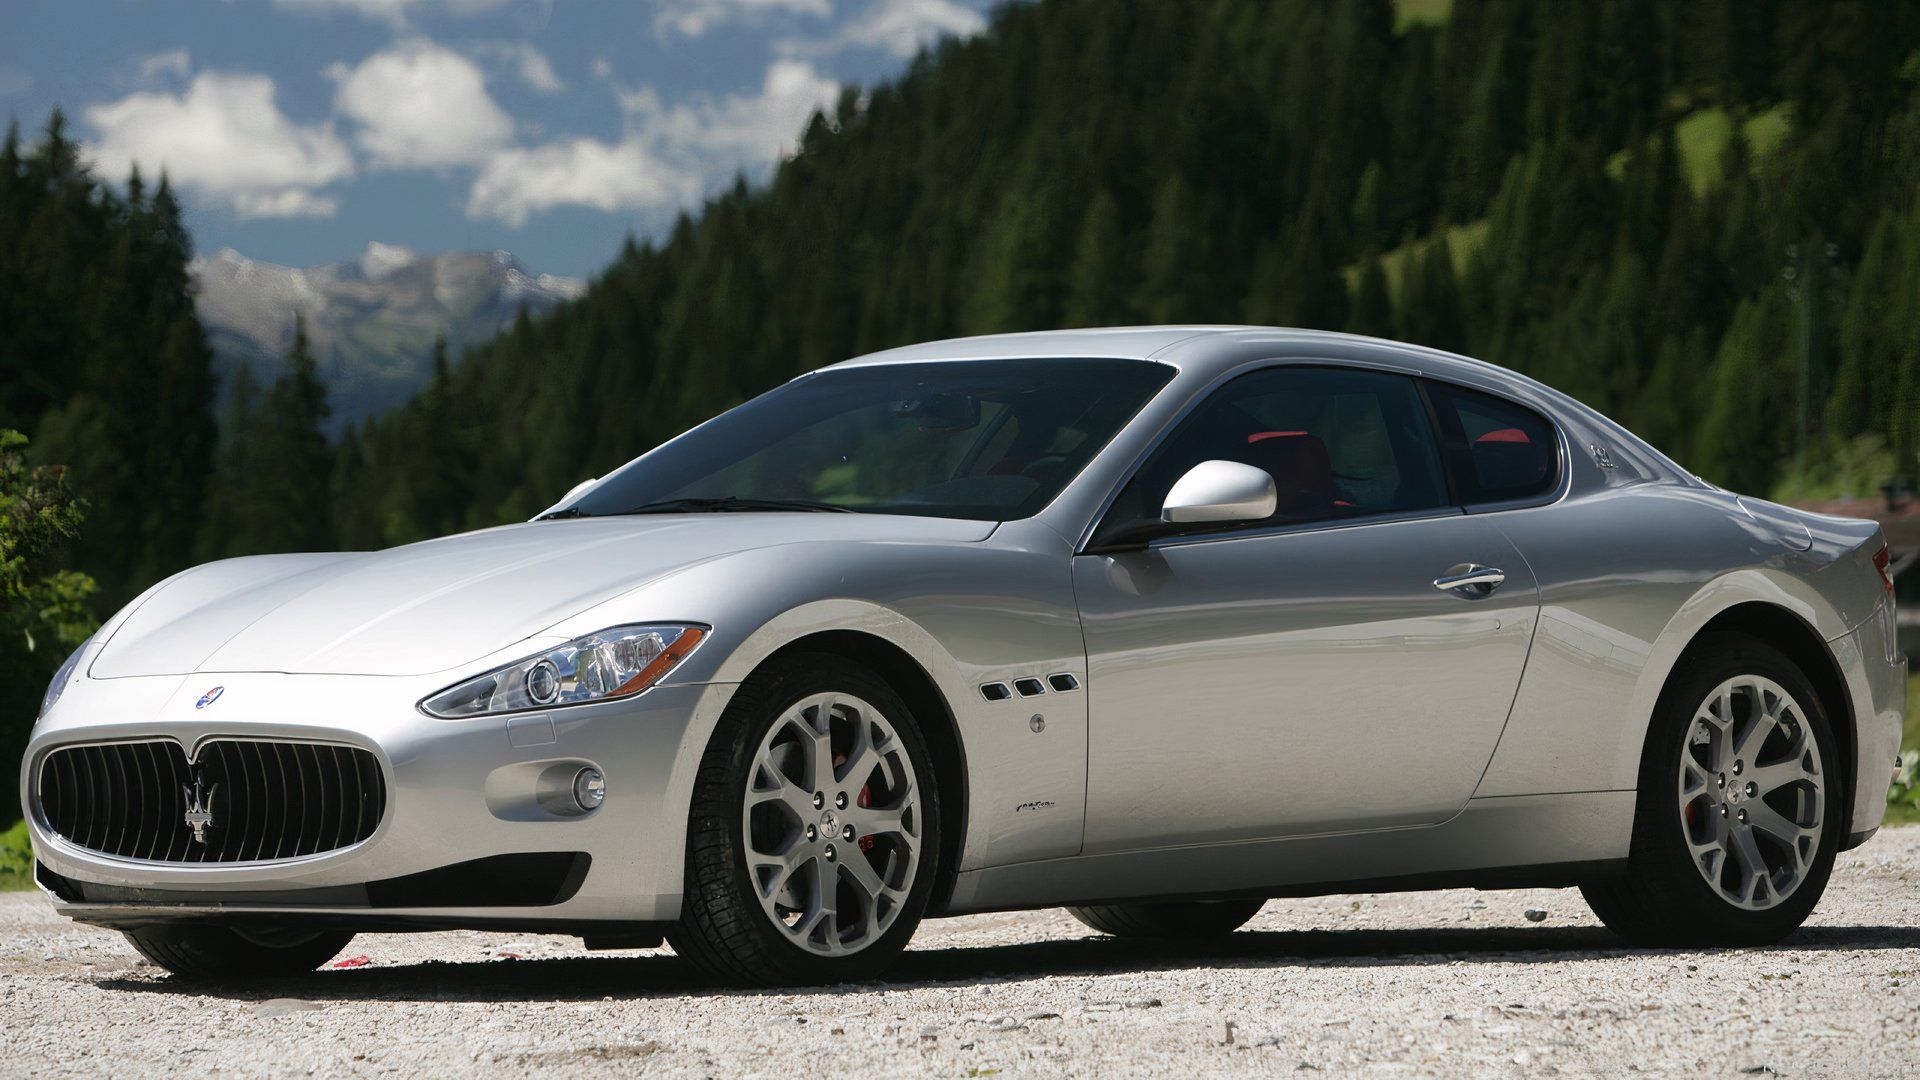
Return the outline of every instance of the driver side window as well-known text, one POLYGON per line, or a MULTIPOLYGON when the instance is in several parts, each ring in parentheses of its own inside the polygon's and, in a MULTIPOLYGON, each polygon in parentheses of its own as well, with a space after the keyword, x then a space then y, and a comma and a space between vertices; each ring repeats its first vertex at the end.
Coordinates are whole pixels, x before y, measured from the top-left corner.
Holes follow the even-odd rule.
POLYGON ((1273 478, 1278 498, 1274 515, 1251 525, 1299 524, 1441 508, 1449 505, 1434 434, 1413 378, 1394 374, 1341 368, 1276 367, 1241 376, 1215 392, 1155 451, 1121 493, 1107 519, 1109 525, 1158 516, 1169 490, 1183 474, 1205 460, 1228 460, 1260 468, 1273 478))

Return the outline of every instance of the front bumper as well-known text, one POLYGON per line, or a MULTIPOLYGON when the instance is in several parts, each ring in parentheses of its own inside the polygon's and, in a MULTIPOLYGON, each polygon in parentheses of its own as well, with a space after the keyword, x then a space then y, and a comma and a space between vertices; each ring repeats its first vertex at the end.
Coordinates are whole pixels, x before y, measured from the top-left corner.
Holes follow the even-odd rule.
POLYGON ((304 918, 370 929, 465 925, 565 929, 598 925, 662 923, 678 917, 682 887, 685 830, 693 777, 708 735, 734 689, 731 684, 665 684, 631 699, 511 718, 448 721, 422 716, 413 703, 439 686, 435 679, 248 673, 81 681, 73 685, 37 729, 23 762, 22 800, 45 889, 57 910, 78 920, 117 925, 184 919, 304 918), (353 846, 297 859, 235 864, 178 864, 124 859, 81 848, 54 833, 37 811, 36 774, 48 751, 66 744, 171 737, 190 750, 213 737, 321 740, 364 747, 379 757, 388 785, 387 812, 372 836, 353 846), (560 814, 552 808, 551 778, 591 765, 606 776, 606 801, 590 814, 560 814), (502 858, 538 854, 574 858, 582 873, 555 890, 530 887, 531 863, 502 858), (195 708, 208 687, 225 686, 216 703, 195 708), (391 883, 425 881, 434 887, 405 889, 391 883))

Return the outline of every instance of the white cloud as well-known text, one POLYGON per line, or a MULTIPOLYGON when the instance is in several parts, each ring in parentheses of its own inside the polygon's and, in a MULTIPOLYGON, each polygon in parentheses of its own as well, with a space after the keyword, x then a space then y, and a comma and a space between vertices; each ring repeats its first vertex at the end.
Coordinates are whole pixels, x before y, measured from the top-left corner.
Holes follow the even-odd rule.
POLYGON ((508 4, 512 0, 274 0, 277 7, 317 14, 348 13, 398 26, 405 25, 409 12, 427 9, 436 9, 456 16, 471 16, 494 11, 508 4))
POLYGON ((655 32, 663 36, 673 33, 688 37, 700 37, 719 24, 735 21, 748 21, 780 13, 826 16, 831 14, 831 0, 656 0, 655 32))
POLYGON ((638 139, 628 138, 614 144, 580 136, 530 148, 513 148, 501 151, 486 163, 471 188, 467 209, 469 217, 498 219, 518 228, 531 214, 563 205, 581 205, 609 212, 623 209, 676 205, 697 197, 697 187, 689 185, 689 177, 653 156, 638 139))
POLYGON ((823 55, 851 48, 881 49, 906 58, 946 36, 969 37, 985 30, 986 19, 979 11, 952 0, 873 0, 862 13, 845 21, 835 32, 823 38, 790 40, 780 47, 790 55, 823 55))
POLYGON ((839 83, 817 72, 809 62, 788 58, 770 64, 758 95, 730 95, 717 99, 703 97, 666 107, 652 87, 620 94, 620 102, 637 131, 669 151, 703 162, 710 172, 730 173, 740 167, 765 163, 791 152, 811 112, 831 106, 839 94, 839 83))
POLYGON ((545 54, 529 43, 486 43, 473 48, 477 54, 503 62, 510 66, 522 83, 535 91, 548 94, 560 92, 565 88, 545 54))
POLYGON ((234 206, 240 217, 330 217, 339 209, 335 197, 300 189, 288 189, 268 192, 241 192, 234 198, 234 206))
POLYGON ((512 140, 513 122, 488 95, 483 74, 470 59, 425 39, 413 39, 371 56, 352 69, 336 63, 328 71, 339 83, 336 99, 337 108, 359 124, 356 140, 377 166, 432 168, 480 162, 512 140))
POLYGON ((985 29, 986 21, 979 12, 950 0, 876 0, 863 16, 849 20, 841 29, 835 40, 842 45, 882 48, 902 57, 911 57, 922 48, 946 36, 969 37, 985 29))
POLYGON ((519 227, 531 214, 560 205, 584 205, 603 210, 661 210, 681 207, 730 180, 736 172, 758 170, 791 151, 809 115, 834 103, 840 85, 801 60, 783 59, 770 65, 758 93, 699 98, 668 106, 651 87, 620 93, 620 102, 628 117, 628 133, 618 142, 573 137, 537 147, 503 150, 490 158, 473 185, 467 208, 468 216, 497 218, 519 227))
POLYGON ((589 65, 591 73, 596 77, 603 79, 610 78, 613 71, 612 64, 605 56, 594 58, 589 65))
POLYGON ((151 176, 164 168, 178 186, 224 203, 242 216, 308 216, 332 214, 336 203, 318 190, 354 174, 353 155, 328 125, 305 126, 294 123, 277 108, 275 83, 266 76, 238 73, 201 72, 181 95, 143 90, 115 102, 86 108, 85 120, 100 136, 87 150, 105 176, 121 177, 136 163, 151 176))
POLYGON ((183 47, 167 51, 159 52, 141 58, 136 65, 136 81, 142 85, 149 85, 170 76, 174 80, 185 80, 191 72, 191 63, 189 51, 183 47))

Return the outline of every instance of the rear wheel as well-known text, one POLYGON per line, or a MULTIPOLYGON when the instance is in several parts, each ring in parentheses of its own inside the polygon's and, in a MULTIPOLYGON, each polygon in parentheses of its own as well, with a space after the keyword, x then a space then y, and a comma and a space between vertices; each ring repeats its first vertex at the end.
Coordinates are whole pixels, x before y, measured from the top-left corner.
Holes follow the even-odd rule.
POLYGON ((1702 639, 1660 701, 1644 753, 1627 875, 1582 886, 1590 906, 1607 926, 1630 940, 1649 943, 1723 945, 1772 943, 1789 934, 1805 920, 1825 888, 1839 843, 1844 802, 1830 764, 1838 761, 1826 711, 1803 672, 1782 653, 1752 638, 1724 634, 1702 639))
POLYGON ((1224 936, 1236 930, 1256 915, 1265 903, 1260 899, 1236 899, 1232 900, 1106 905, 1067 908, 1074 918, 1100 932, 1122 938, 1179 940, 1202 940, 1224 936))
POLYGON ((813 655, 782 660, 744 685, 729 704, 702 762, 693 799, 682 919, 668 935, 676 951, 717 981, 739 985, 783 985, 847 981, 875 976, 904 948, 920 920, 939 866, 939 793, 927 748, 915 719, 897 693, 873 672, 833 655, 813 655))
POLYGON ((213 925, 184 924, 144 927, 124 932, 133 947, 155 964, 178 975, 202 978, 265 978, 289 976, 312 971, 338 954, 354 938, 352 933, 249 930, 213 925))

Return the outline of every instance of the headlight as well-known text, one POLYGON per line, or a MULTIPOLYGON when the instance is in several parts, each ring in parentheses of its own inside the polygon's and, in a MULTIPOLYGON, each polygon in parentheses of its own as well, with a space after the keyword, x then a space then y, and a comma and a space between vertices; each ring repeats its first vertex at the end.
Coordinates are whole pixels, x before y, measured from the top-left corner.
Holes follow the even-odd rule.
POLYGON ((91 636, 75 649, 57 670, 43 695, 38 717, 44 717, 54 706, 75 674, 80 659, 87 649, 91 641, 91 636))
POLYGON ((565 706, 620 698, 638 694, 655 684, 691 653, 706 633, 706 628, 680 625, 619 626, 567 642, 548 651, 456 684, 421 701, 420 708, 431 716, 454 719, 565 706))

